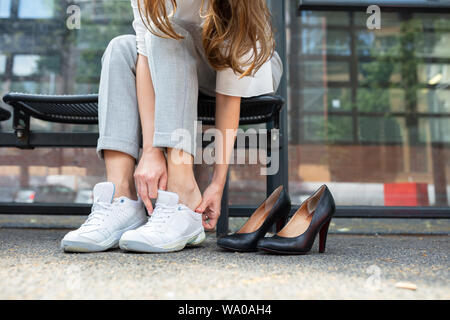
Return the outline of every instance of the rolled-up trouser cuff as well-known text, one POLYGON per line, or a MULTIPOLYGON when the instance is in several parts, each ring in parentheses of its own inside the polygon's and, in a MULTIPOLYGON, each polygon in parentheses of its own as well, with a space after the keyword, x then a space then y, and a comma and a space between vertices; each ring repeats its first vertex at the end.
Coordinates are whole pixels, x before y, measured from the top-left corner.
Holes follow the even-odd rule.
POLYGON ((155 132, 154 135, 153 146, 161 148, 169 148, 178 149, 190 154, 195 157, 195 137, 191 137, 189 133, 180 131, 172 134, 160 132, 155 132))
POLYGON ((97 153, 100 159, 103 159, 103 150, 111 150, 120 152, 125 153, 133 157, 137 161, 139 157, 140 146, 134 141, 128 140, 112 137, 102 137, 98 139, 97 148, 97 153))

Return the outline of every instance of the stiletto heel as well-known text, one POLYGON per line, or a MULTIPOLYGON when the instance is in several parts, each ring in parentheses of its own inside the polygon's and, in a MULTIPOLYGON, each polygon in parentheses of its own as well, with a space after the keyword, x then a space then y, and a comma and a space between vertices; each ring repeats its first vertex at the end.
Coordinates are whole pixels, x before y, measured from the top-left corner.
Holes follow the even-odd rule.
POLYGON ((324 225, 323 225, 320 231, 319 242, 319 253, 323 253, 325 252, 326 242, 328 231, 331 220, 330 218, 324 225))

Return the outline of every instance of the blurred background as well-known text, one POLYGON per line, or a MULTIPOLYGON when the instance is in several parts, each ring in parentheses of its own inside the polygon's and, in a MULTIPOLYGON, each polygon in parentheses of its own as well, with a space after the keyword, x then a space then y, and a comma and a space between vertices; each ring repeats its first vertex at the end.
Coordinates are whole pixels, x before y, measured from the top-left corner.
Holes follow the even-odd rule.
MULTIPOLYGON (((286 0, 285 11, 287 43, 286 60, 289 157, 289 186, 293 203, 299 204, 321 184, 328 183, 335 196, 338 205, 401 206, 450 206, 450 199, 450 13, 408 13, 382 12, 381 30, 368 30, 366 26, 368 15, 364 12, 340 11, 298 11, 296 0, 286 0)), ((109 41, 116 36, 134 33, 131 25, 132 13, 129 0, 89 0, 71 1, 81 7, 81 30, 68 30, 66 26, 68 2, 52 0, 0 0, 0 96, 12 91, 49 94, 74 94, 97 93, 101 66, 100 59, 109 41)), ((104 167, 93 149, 49 149, 21 150, 13 148, 0 148, 0 202, 38 202, 91 203, 93 185, 105 179, 104 167)), ((230 204, 256 205, 265 198, 265 177, 260 175, 258 165, 233 165, 230 174, 230 204)), ((54 124, 32 119, 33 130, 66 131, 97 131, 97 127, 54 124)), ((201 185, 206 187, 212 168, 198 165, 196 172, 201 185)), ((0 123, 0 130, 11 131, 12 120, 0 123)), ((5 103, 2 108, 11 109, 5 103)))

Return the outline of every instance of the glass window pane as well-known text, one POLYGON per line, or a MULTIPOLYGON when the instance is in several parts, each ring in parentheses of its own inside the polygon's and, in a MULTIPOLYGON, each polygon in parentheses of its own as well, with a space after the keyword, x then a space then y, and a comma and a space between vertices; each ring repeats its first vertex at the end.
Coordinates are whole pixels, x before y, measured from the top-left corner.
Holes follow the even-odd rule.
POLYGON ((400 50, 398 35, 398 29, 391 30, 388 32, 383 31, 383 29, 379 30, 370 30, 365 29, 357 31, 356 42, 357 53, 362 56, 382 57, 393 56, 399 56, 400 50))
POLYGON ((0 162, 0 173, 2 177, 0 181, 0 187, 8 192, 0 192, 0 201, 13 202, 35 202, 46 203, 50 202, 65 203, 92 203, 88 190, 92 190, 92 185, 98 181, 104 181, 104 164, 98 157, 94 149, 57 149, 39 148, 35 150, 22 150, 1 148, 0 153, 3 155, 7 154, 10 160, 0 162), (32 165, 25 163, 23 159, 29 159, 33 159, 32 165))
POLYGON ((333 141, 348 142, 353 141, 353 127, 352 118, 349 116, 328 116, 328 119, 326 120, 327 128, 326 126, 327 131, 326 133, 328 141, 333 141))
POLYGON ((38 72, 38 64, 40 59, 40 55, 15 55, 13 61, 13 74, 17 76, 30 76, 38 72))
POLYGON ((305 140, 310 141, 323 141, 324 139, 324 128, 325 126, 323 116, 304 116, 302 120, 301 127, 303 129, 304 135, 305 140))
POLYGON ((20 0, 19 5, 18 14, 19 18, 45 19, 52 18, 54 14, 54 0, 20 0))
POLYGON ((450 117, 440 118, 435 117, 431 118, 420 118, 419 123, 420 141, 427 143, 431 142, 434 143, 450 143, 450 117))
POLYGON ((358 120, 359 132, 359 138, 361 142, 380 142, 385 143, 398 142, 402 142, 404 138, 403 136, 405 132, 405 120, 401 118, 387 117, 378 117, 360 116, 358 120))
POLYGON ((6 70, 6 63, 7 59, 6 55, 2 54, 0 54, 0 74, 4 74, 6 70))
POLYGON ((302 24, 307 25, 316 25, 321 26, 325 24, 328 26, 348 26, 350 21, 350 15, 348 12, 344 12, 334 11, 330 12, 322 11, 324 12, 306 11, 302 11, 300 20, 302 24))
POLYGON ((358 70, 358 78, 361 84, 368 86, 374 86, 387 85, 390 83, 397 83, 402 81, 401 71, 399 64, 392 61, 387 61, 383 59, 379 59, 371 62, 360 62, 358 70))
POLYGON ((301 53, 309 55, 317 55, 321 56, 325 52, 330 55, 349 55, 351 51, 350 50, 350 38, 349 33, 345 31, 314 28, 304 28, 302 32, 302 49, 301 53))
POLYGON ((321 88, 306 88, 301 91, 303 98, 303 109, 306 111, 326 111, 328 110, 336 112, 337 111, 351 111, 352 107, 351 96, 351 90, 348 88, 329 88, 325 90, 321 88))
POLYGON ((12 68, 13 75, 23 77, 36 76, 40 76, 43 78, 42 81, 45 82, 52 80, 48 78, 54 77, 56 72, 57 73, 60 71, 59 58, 58 56, 51 56, 29 55, 24 55, 20 54, 14 56, 13 63, 13 70, 12 68))
POLYGON ((450 90, 442 89, 422 89, 418 91, 418 112, 425 113, 443 113, 450 114, 450 90))
MULTIPOLYGON (((417 65, 418 80, 421 84, 432 85, 430 86, 449 85, 450 83, 450 64, 438 63, 421 63, 417 65)), ((449 44, 449 50, 450 48, 450 42, 449 44)))
POLYGON ((450 30, 448 31, 431 32, 427 31, 420 35, 416 36, 416 48, 415 53, 418 57, 427 58, 448 58, 448 49, 450 46, 450 30))
POLYGON ((320 82, 325 83, 329 81, 346 82, 350 80, 349 69, 349 65, 347 62, 333 61, 329 61, 325 63, 323 61, 311 60, 301 61, 299 62, 303 69, 303 71, 301 74, 305 82, 320 82))
POLYGON ((129 1, 125 0, 118 0, 110 1, 106 0, 100 1, 94 1, 78 1, 77 5, 79 5, 83 13, 82 19, 86 21, 83 22, 94 24, 97 22, 108 20, 113 20, 117 23, 121 22, 125 23, 129 23, 130 15, 130 6, 129 1))
POLYGON ((405 112, 405 107, 404 103, 405 101, 405 94, 403 89, 396 89, 376 88, 378 87, 370 88, 363 88, 359 87, 357 93, 357 105, 358 111, 365 112, 405 112))
POLYGON ((45 93, 48 92, 48 83, 44 83, 40 81, 36 82, 37 81, 15 81, 11 82, 11 90, 15 92, 35 93, 39 93, 41 92, 45 93))
POLYGON ((11 0, 0 0, 0 18, 7 18, 10 16, 11 4, 11 0))
POLYGON ((353 132, 352 123, 351 117, 347 116, 334 116, 330 115, 326 117, 317 115, 308 115, 303 118, 302 126, 304 134, 304 139, 307 141, 351 141, 353 132))
POLYGON ((427 29, 431 29, 444 30, 450 31, 450 22, 448 16, 448 14, 442 13, 425 13, 415 12, 417 13, 413 13, 413 19, 417 21, 421 21, 422 25, 427 29))

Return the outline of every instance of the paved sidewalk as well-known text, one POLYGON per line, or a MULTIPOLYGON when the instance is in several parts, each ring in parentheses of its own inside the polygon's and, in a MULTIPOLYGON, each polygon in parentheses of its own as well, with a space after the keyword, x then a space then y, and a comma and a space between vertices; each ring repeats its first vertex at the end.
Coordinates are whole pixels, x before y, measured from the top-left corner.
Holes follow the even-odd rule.
POLYGON ((38 229, 2 229, 0 231, 0 299, 213 299, 398 299, 450 299, 449 272, 449 259, 450 245, 448 236, 386 236, 330 235, 327 244, 327 254, 317 254, 317 243, 311 254, 303 256, 276 256, 259 253, 242 254, 221 251, 216 247, 214 234, 209 234, 205 243, 200 247, 169 254, 135 254, 114 250, 105 253, 87 254, 64 254, 59 248, 60 239, 68 230, 38 229), (414 291, 396 288, 396 282, 413 282, 418 288, 414 291))
MULTIPOLYGON (((445 235, 450 235, 450 219, 393 219, 377 218, 368 219, 352 218, 337 218, 332 220, 330 227, 330 232, 340 234, 373 234, 371 235, 398 234, 445 235)), ((86 220, 87 216, 59 216, 37 215, 0 215, 0 228, 4 227, 11 228, 32 228, 55 229, 76 229, 86 220)), ((247 218, 233 218, 229 218, 229 227, 231 231, 236 232, 246 222, 247 218)))

